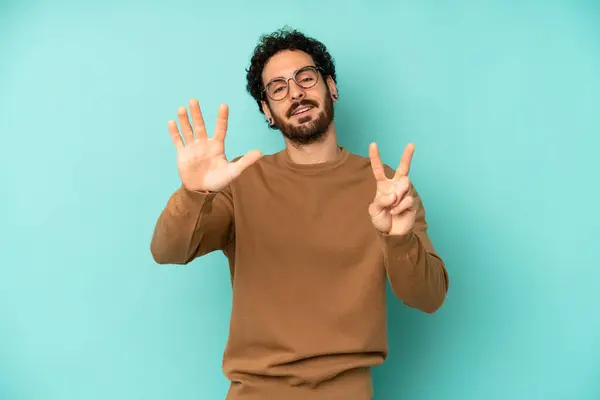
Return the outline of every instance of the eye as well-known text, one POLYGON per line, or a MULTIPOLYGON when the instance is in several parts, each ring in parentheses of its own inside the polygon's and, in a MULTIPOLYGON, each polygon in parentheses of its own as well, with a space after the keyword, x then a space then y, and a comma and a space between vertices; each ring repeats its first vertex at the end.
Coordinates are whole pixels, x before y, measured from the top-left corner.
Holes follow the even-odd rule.
POLYGON ((299 71, 296 77, 297 82, 304 87, 308 88, 315 84, 315 83, 317 79, 317 74, 315 70, 310 68, 308 69, 304 69, 299 71))
POLYGON ((286 90, 286 83, 280 80, 275 80, 277 81, 273 81, 268 85, 267 90, 272 94, 276 94, 286 90))

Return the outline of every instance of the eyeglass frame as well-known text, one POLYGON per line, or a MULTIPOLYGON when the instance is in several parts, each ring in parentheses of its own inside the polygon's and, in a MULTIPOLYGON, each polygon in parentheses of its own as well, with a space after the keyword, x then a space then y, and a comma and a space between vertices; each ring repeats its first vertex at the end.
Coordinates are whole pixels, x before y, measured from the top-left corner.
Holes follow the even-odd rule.
POLYGON ((289 77, 285 78, 281 77, 273 78, 266 84, 262 90, 266 95, 270 99, 274 101, 282 101, 288 96, 290 87, 289 82, 291 78, 299 87, 304 89, 308 89, 312 88, 317 85, 318 81, 318 76, 324 74, 325 72, 321 67, 314 65, 307 65, 298 69, 289 77), (296 75, 301 71, 303 71, 307 69, 314 69, 317 73, 317 79, 313 85, 305 88, 296 81, 296 75), (286 83, 286 94, 280 99, 274 99, 268 94, 267 89, 268 85, 278 80, 284 80, 286 83))

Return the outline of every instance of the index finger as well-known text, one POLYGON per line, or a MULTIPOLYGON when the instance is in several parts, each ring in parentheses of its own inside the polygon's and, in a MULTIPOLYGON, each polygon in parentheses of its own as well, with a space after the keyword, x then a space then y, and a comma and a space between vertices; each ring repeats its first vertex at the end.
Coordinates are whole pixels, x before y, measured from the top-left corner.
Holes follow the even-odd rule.
POLYGON ((397 170, 393 179, 397 179, 404 176, 408 175, 410 171, 410 167, 415 148, 415 146, 413 143, 409 143, 406 147, 402 156, 397 170))
POLYGON ((377 145, 376 143, 371 143, 369 147, 369 155, 374 176, 377 181, 383 181, 387 179, 385 173, 385 172, 380 156, 377 145))

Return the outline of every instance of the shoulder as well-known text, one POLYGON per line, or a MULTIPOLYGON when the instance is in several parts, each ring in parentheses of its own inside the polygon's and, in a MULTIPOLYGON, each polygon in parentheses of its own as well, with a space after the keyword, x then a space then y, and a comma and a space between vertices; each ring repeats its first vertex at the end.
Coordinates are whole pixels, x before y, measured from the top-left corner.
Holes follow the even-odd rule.
MULTIPOLYGON (((263 154, 260 159, 244 169, 238 177, 232 182, 232 186, 236 187, 241 185, 248 186, 255 186, 259 183, 256 181, 264 181, 266 177, 271 177, 280 173, 282 168, 278 159, 279 157, 277 152, 273 154, 263 154)), ((242 155, 238 155, 230 160, 231 164, 237 162, 242 158, 242 155)))
MULTIPOLYGON (((256 162, 250 166, 245 169, 248 170, 254 170, 266 167, 276 166, 280 157, 279 153, 267 154, 263 154, 261 158, 256 162)), ((244 155, 238 155, 230 160, 229 162, 233 163, 239 161, 244 155)))

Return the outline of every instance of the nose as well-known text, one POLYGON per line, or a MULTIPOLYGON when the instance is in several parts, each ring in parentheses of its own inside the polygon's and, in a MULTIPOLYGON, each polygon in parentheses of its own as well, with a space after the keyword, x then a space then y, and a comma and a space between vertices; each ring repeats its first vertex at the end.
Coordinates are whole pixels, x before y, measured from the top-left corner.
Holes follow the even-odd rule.
POLYGON ((301 99, 305 97, 305 93, 304 88, 300 87, 293 79, 289 81, 289 88, 290 96, 292 100, 297 100, 301 99))

